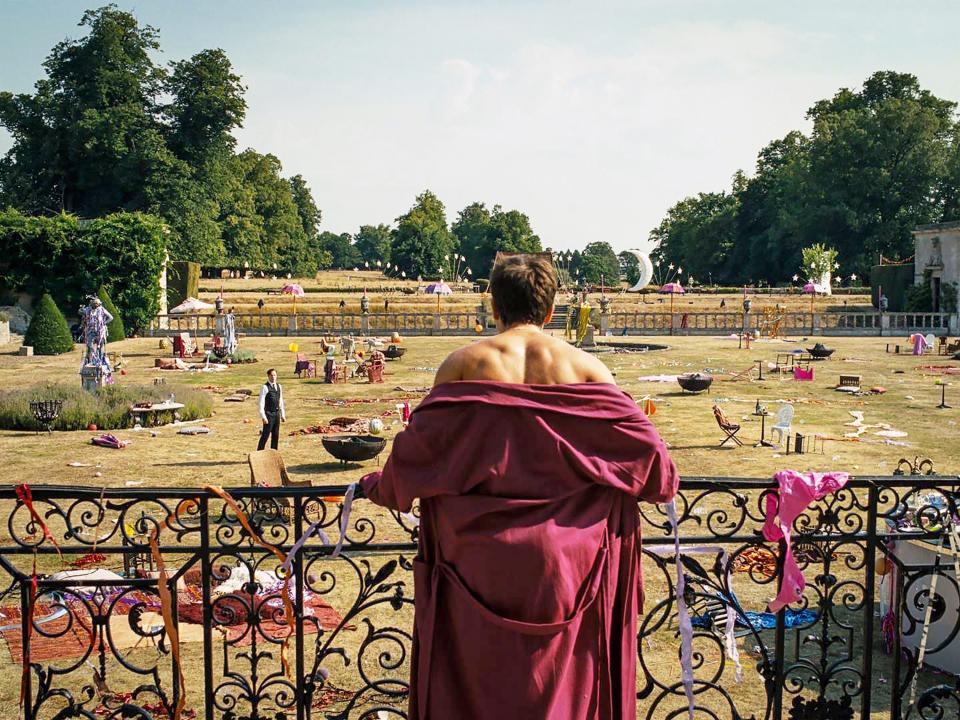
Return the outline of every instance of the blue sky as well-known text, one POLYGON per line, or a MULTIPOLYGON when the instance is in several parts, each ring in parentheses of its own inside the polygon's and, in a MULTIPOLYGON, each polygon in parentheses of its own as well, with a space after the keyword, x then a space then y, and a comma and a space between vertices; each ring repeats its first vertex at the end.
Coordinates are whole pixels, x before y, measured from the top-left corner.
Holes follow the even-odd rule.
MULTIPOLYGON (((304 174, 323 212, 323 230, 355 232, 361 223, 391 223, 425 187, 439 194, 452 221, 458 210, 474 200, 524 210, 547 247, 570 248, 605 239, 618 250, 640 245, 670 206, 687 194, 725 189, 737 168, 752 171, 758 149, 793 129, 806 129, 805 109, 842 86, 855 87, 876 69, 912 72, 936 95, 960 101, 960 2, 780 2, 671 0, 459 2, 327 0, 224 1, 146 0, 116 3, 160 30, 164 62, 184 58, 204 48, 223 47, 247 86, 248 115, 238 143, 279 156, 286 174, 304 174)), ((76 24, 91 0, 0 0, 0 90, 28 91, 41 73, 41 63, 55 42, 80 34, 76 24)), ((9 148, 9 138, 0 130, 0 152, 9 148)))

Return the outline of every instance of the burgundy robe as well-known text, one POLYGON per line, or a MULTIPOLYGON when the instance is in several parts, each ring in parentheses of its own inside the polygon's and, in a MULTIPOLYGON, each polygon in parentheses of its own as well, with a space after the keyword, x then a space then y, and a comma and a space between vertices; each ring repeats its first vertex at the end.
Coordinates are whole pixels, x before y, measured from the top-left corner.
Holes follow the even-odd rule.
POLYGON ((415 497, 421 499, 420 553, 414 562, 415 622, 411 675, 410 718, 420 720, 539 720, 636 719, 636 620, 641 602, 639 499, 660 503, 675 496, 679 476, 657 431, 628 395, 609 384, 529 385, 468 381, 444 384, 434 389, 413 413, 409 427, 398 435, 383 470, 366 476, 361 482, 366 497, 385 507, 408 512, 415 497))

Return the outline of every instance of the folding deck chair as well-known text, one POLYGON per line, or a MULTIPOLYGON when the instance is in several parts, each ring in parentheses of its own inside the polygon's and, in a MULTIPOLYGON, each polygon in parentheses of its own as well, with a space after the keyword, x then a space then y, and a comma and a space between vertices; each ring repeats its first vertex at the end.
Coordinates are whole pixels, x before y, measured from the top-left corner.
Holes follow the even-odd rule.
POLYGON ((713 408, 714 415, 718 425, 725 433, 726 437, 720 444, 721 447, 731 440, 738 446, 742 446, 743 442, 736 436, 742 426, 730 422, 723 411, 718 405, 714 405, 713 408))

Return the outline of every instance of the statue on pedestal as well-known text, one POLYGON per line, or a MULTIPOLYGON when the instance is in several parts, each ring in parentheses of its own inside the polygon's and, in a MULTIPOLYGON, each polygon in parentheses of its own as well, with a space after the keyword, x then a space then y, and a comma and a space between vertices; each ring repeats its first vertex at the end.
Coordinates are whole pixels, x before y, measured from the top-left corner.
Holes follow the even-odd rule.
POLYGON ((88 304, 80 309, 82 333, 85 345, 85 350, 80 372, 84 388, 90 390, 112 383, 112 369, 107 358, 105 350, 107 339, 107 326, 114 318, 103 306, 101 300, 93 295, 88 298, 88 304))

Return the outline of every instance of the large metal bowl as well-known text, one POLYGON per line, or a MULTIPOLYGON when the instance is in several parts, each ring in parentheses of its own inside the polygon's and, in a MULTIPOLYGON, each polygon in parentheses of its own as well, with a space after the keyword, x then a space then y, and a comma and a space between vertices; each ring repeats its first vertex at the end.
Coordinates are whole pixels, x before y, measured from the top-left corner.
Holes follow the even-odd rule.
POLYGON ((835 349, 826 347, 819 343, 812 348, 807 349, 808 354, 812 356, 815 360, 820 360, 828 358, 834 353, 835 349))
POLYGON ((689 374, 679 375, 677 379, 679 384, 684 391, 696 393, 705 391, 709 389, 714 378, 710 375, 698 373, 691 373, 689 374))
POLYGON ((408 349, 391 343, 384 351, 384 356, 388 359, 398 359, 402 357, 408 349))
POLYGON ((386 438, 365 435, 334 435, 322 437, 322 443, 326 450, 337 459, 343 463, 352 462, 360 462, 372 459, 381 453, 386 445, 386 438))

